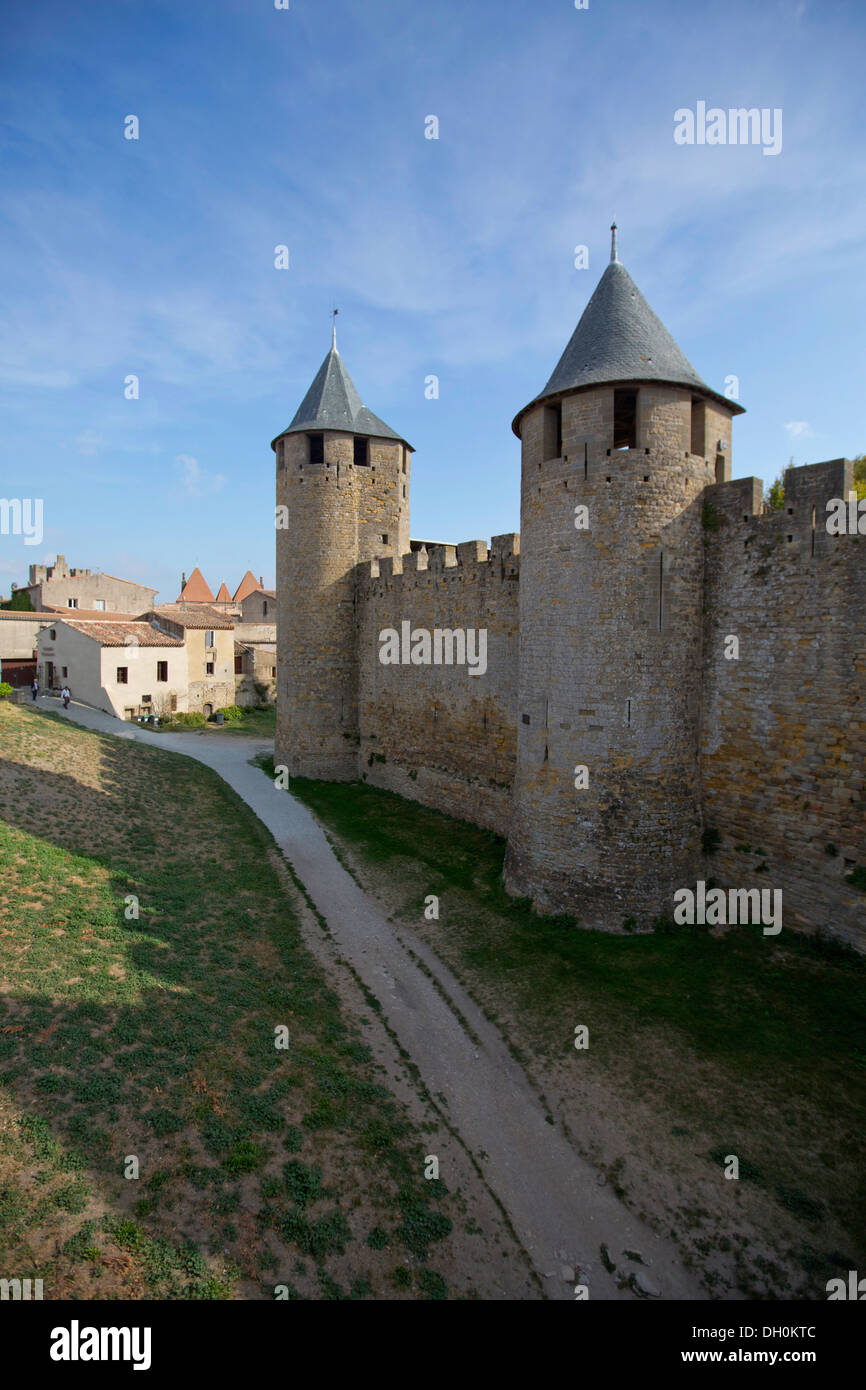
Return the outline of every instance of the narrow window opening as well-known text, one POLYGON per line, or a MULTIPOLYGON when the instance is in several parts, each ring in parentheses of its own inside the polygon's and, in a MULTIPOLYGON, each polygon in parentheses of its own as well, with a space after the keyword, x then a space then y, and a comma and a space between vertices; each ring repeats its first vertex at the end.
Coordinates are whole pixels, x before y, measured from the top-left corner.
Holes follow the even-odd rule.
POLYGON ((693 398, 691 402, 691 453, 705 458, 706 450, 706 403, 698 398, 693 398))
POLYGON ((168 665, 167 661, 157 661, 157 682, 167 682, 168 678, 168 665))
POLYGON ((309 450, 309 456, 308 461, 312 464, 324 464, 324 438, 323 434, 308 434, 309 450))
POLYGON ((664 612, 663 607, 663 581, 664 559, 663 552, 660 552, 659 559, 658 582, 658 626, 659 630, 663 629, 664 612))
POLYGON ((816 509, 814 505, 812 508, 811 523, 811 553, 813 557, 815 553, 816 514, 816 509))
POLYGON ((360 437, 356 436, 354 439, 354 463, 358 466, 368 466, 369 462, 369 440, 365 437, 360 437))
POLYGON ((637 390, 614 389, 614 414, 613 449, 634 448, 637 444, 637 390))
POLYGON ((543 457, 545 461, 561 457, 562 451, 562 405, 558 404, 544 407, 543 424, 543 457))
POLYGON ((585 441, 584 448, 584 477, 586 481, 588 474, 588 445, 585 441))
POLYGON ((629 698, 626 703, 627 707, 626 711, 627 715, 627 726, 630 727, 631 723, 631 699, 629 698))
POLYGON ((382 537, 382 542, 387 545, 389 542, 388 534, 383 532, 382 537))

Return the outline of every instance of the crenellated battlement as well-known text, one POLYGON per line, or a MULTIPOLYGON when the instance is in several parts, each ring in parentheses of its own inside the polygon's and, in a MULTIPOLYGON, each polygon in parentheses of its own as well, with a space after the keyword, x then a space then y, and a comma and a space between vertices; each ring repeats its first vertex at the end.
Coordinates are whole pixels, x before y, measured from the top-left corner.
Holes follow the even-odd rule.
POLYGON ((718 483, 707 488, 704 497, 706 510, 704 525, 707 530, 723 529, 727 522, 737 526, 754 527, 756 523, 768 530, 783 529, 788 521, 814 523, 823 530, 828 515, 827 504, 834 499, 846 499, 853 489, 853 464, 844 458, 787 469, 783 476, 785 504, 781 509, 768 507, 764 502, 761 481, 755 477, 718 483), (709 509, 714 509, 718 515, 714 518, 709 509))
POLYGON ((492 537, 489 548, 487 542, 478 539, 456 544, 427 543, 400 556, 373 559, 358 566, 358 577, 368 592, 374 592, 377 580, 385 584, 396 579, 410 580, 422 575, 429 576, 455 571, 479 577, 481 573, 502 580, 513 580, 519 577, 520 551, 520 536, 514 532, 492 537))

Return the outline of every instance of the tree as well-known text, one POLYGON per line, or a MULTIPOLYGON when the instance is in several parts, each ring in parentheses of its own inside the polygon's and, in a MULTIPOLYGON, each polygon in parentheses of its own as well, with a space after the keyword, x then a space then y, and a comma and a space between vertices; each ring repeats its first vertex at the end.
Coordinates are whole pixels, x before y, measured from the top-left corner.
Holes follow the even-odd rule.
POLYGON ((29 594, 26 590, 14 590, 10 599, 4 602, 0 603, 0 607, 4 610, 19 611, 25 611, 30 612, 34 611, 29 594))
POLYGON ((862 499, 866 498, 866 454, 862 454, 854 457, 852 461, 854 465, 854 486, 858 499, 862 499))
POLYGON ((773 510, 783 510, 785 503, 785 494, 784 481, 785 475, 793 465, 793 458, 791 458, 787 467, 782 472, 769 486, 765 491, 764 498, 764 504, 773 510))

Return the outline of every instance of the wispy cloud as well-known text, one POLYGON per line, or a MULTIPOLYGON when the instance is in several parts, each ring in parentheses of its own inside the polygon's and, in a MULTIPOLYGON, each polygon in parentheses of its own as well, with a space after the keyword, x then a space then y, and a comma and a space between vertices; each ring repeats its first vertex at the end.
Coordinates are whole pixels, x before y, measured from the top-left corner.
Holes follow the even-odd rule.
POLYGON ((177 455, 175 462, 176 472, 180 481, 180 496, 187 498, 202 498, 222 489, 226 480, 222 474, 210 472, 202 468, 194 457, 185 454, 177 455))

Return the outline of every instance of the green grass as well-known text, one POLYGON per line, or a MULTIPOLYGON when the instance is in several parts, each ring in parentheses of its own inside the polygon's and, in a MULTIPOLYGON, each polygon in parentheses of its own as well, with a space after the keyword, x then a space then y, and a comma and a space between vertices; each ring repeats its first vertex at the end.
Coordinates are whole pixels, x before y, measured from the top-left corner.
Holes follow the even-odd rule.
MULTIPOLYGON (((260 1287, 280 1281, 265 1274, 276 1247, 282 1273, 299 1251, 320 1262, 356 1251, 366 1270, 370 1227, 398 1228, 409 1200, 428 1200, 418 1157, 424 1143, 383 1085, 357 1024, 347 1018, 304 944, 270 838, 246 806, 208 768, 160 749, 86 731, 6 705, 0 711, 3 757, 0 766, 0 974, 7 979, 0 1014, 0 1263, 19 1265, 54 1237, 79 1256, 66 1297, 234 1297, 242 1279, 260 1287), (274 1028, 289 1026, 290 1048, 275 1049, 274 1028), (129 1154, 140 1161, 138 1180, 123 1176, 129 1154), (137 900, 138 916, 126 916, 130 894, 137 900)), ((375 1277, 381 1297, 394 1296, 386 1266, 375 1277)), ((55 1260, 39 1255, 49 1286, 60 1277, 55 1260)), ((408 1223, 401 1246, 419 1249, 415 1225, 408 1223)), ((305 1296, 323 1297, 315 1269, 305 1296)), ((441 1222, 429 1237, 440 1241, 447 1233, 441 1222)))
MULTIPOLYGON (((825 1214, 842 1233, 866 1228, 866 1201, 856 1158, 866 1116, 866 961, 839 942, 789 931, 770 941, 757 927, 737 927, 715 937, 705 928, 658 922, 653 933, 615 934, 583 929, 571 917, 539 916, 528 901, 508 897, 501 883, 505 841, 494 834, 363 783, 326 783, 292 778, 290 790, 322 820, 343 859, 354 861, 364 882, 378 892, 398 919, 406 921, 459 976, 499 1027, 519 1061, 529 1059, 543 1086, 545 1066, 565 1059, 576 1021, 589 1026, 592 1076, 636 1109, 651 1104, 669 1144, 672 1167, 685 1146, 670 1134, 690 1132, 675 1123, 687 1115, 690 1128, 716 1137, 716 1152, 754 1155, 740 1170, 766 1207, 769 1226, 780 1208, 807 1227, 825 1214), (424 898, 430 893, 440 897, 440 921, 424 920, 424 898)), ((697 1154, 683 1158, 698 1183, 704 1179, 697 1154)))

